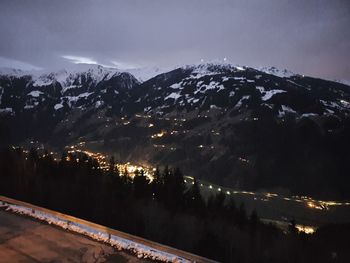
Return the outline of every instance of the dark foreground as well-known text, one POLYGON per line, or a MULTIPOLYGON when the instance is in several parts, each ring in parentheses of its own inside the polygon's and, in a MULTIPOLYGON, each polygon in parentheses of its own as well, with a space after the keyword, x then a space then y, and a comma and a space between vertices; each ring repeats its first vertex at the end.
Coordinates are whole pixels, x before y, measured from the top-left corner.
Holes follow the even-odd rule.
POLYGON ((342 224, 322 226, 312 235, 306 235, 297 231, 295 221, 292 219, 284 232, 273 226, 261 222, 256 211, 247 214, 245 205, 231 195, 228 201, 222 191, 204 200, 198 183, 194 181, 188 189, 185 184, 185 180, 180 170, 166 168, 162 171, 155 170, 151 183, 141 171, 132 178, 127 172, 121 175, 111 160, 109 169, 103 170, 95 159, 81 153, 63 153, 61 160, 55 160, 48 152, 40 153, 32 149, 28 154, 20 148, 3 150, 0 154, 0 194, 80 218, 166 245, 222 262, 242 262, 291 263, 300 262, 304 263, 317 262, 350 262, 349 240, 350 234, 350 224, 346 223, 342 224))
POLYGON ((25 262, 29 263, 34 262, 92 262, 100 263, 105 262, 143 262, 136 258, 123 252, 117 251, 111 247, 76 234, 69 233, 52 226, 35 221, 31 219, 0 210, 0 262, 25 262))

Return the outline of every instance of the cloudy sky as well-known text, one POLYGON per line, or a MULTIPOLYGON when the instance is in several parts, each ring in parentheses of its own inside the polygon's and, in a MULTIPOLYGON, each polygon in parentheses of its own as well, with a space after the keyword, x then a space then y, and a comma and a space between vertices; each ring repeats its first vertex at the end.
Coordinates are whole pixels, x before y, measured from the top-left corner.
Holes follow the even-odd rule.
POLYGON ((95 63, 122 68, 153 66, 166 67, 176 65, 194 63, 201 61, 222 60, 226 57, 231 63, 250 66, 275 66, 289 69, 295 72, 331 79, 350 79, 350 1, 346 0, 178 0, 127 0, 123 1, 83 0, 30 0, 0 0, 0 66, 8 66, 24 68, 50 68, 63 67, 69 63, 95 63))

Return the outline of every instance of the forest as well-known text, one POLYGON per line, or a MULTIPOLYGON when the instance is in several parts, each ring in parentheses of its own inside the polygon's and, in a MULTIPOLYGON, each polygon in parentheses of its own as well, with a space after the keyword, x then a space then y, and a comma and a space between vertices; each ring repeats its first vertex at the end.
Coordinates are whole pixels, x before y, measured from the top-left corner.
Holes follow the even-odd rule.
POLYGON ((330 225, 319 228, 314 235, 299 234, 292 219, 288 232, 283 232, 272 225, 262 223, 255 210, 248 214, 243 203, 236 203, 234 197, 228 198, 221 192, 206 199, 201 195, 200 188, 196 180, 190 187, 186 187, 181 168, 155 169, 152 182, 139 170, 132 179, 126 171, 117 171, 115 164, 115 159, 111 157, 109 170, 100 169, 98 162, 82 153, 70 153, 64 152, 59 160, 55 160, 53 156, 46 151, 37 151, 32 149, 28 152, 20 148, 5 148, 0 151, 0 195, 10 197, 81 218, 119 230, 187 251, 222 262, 349 262, 350 257, 349 244, 350 225, 330 225))

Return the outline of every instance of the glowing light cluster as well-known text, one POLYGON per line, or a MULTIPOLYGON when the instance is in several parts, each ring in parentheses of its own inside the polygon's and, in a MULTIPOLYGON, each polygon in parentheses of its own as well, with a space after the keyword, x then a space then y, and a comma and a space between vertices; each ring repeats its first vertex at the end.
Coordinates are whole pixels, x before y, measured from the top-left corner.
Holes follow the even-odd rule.
POLYGON ((300 232, 302 232, 308 234, 313 234, 316 230, 316 228, 311 226, 297 225, 296 226, 297 230, 300 232))
POLYGON ((151 136, 151 138, 158 138, 162 137, 167 133, 164 131, 162 131, 158 133, 151 136))
POLYGON ((153 174, 154 168, 146 166, 143 166, 130 164, 130 162, 123 164, 116 164, 117 169, 118 168, 120 175, 127 175, 132 178, 136 175, 137 172, 141 173, 141 171, 143 171, 143 175, 146 176, 151 182, 153 179, 153 174))

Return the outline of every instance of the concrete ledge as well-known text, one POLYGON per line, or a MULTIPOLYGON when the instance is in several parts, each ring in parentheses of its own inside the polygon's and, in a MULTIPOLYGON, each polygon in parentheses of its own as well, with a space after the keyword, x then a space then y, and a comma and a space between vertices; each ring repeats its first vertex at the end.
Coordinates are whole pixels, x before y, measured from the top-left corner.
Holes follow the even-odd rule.
MULTIPOLYGON (((68 215, 17 200, 3 196, 0 196, 0 201, 5 205, 15 205, 9 210, 16 211, 16 207, 21 207, 25 209, 25 214, 46 222, 52 223, 45 219, 45 215, 59 220, 60 222, 54 224, 66 229, 89 236, 90 237, 97 240, 102 241, 118 248, 129 249, 119 245, 117 245, 121 242, 133 244, 133 246, 129 246, 131 251, 138 255, 140 254, 136 251, 138 247, 151 253, 148 257, 151 258, 163 261, 172 262, 187 262, 210 263, 217 262, 212 260, 174 248, 167 246, 136 236, 132 235, 97 224, 81 219, 68 215), (152 256, 152 252, 154 255, 161 254, 161 257, 152 256), (116 242, 112 242, 114 237, 117 238, 116 242), (97 233, 95 234, 89 234, 91 233, 97 233), (85 230, 90 229, 91 231, 85 230)), ((20 209, 17 212, 22 213, 20 209)))

